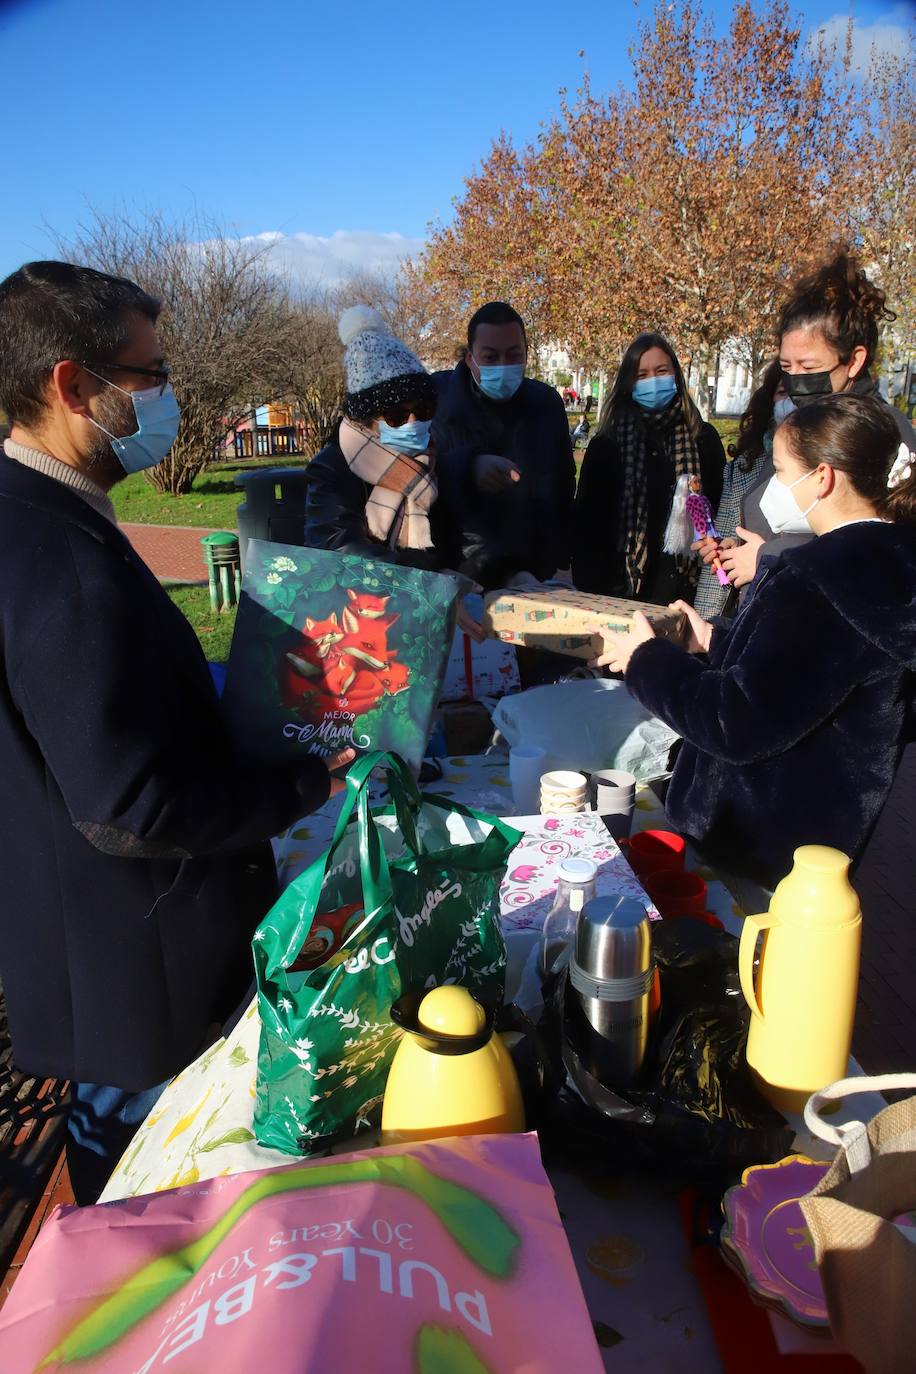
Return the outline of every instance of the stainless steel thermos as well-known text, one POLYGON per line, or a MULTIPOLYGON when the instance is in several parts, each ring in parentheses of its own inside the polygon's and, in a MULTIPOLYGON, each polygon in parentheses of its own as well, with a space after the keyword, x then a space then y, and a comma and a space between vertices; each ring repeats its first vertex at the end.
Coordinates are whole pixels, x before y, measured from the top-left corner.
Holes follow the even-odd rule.
POLYGON ((648 1041, 650 996, 653 977, 650 930, 645 907, 633 897, 595 897, 585 904, 578 918, 574 955, 569 964, 569 985, 566 990, 571 1035, 583 1066, 608 1088, 623 1088, 634 1082, 642 1067, 648 1041))

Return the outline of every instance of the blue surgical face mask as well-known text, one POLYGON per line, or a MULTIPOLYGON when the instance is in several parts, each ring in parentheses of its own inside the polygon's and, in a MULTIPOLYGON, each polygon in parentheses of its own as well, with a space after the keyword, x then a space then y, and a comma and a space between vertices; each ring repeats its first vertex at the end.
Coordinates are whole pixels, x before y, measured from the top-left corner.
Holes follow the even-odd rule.
POLYGON ((781 424, 784 419, 796 408, 795 403, 791 397, 787 396, 777 400, 774 404, 773 413, 773 420, 776 425, 781 424))
POLYGON ((478 385, 485 395, 496 401, 504 401, 512 398, 518 390, 524 377, 525 363, 504 365, 477 365, 479 376, 478 385))
POLYGON ((411 420, 400 426, 389 426, 381 417, 378 422, 379 426, 379 439, 382 445, 403 454, 412 455, 427 452, 430 441, 431 421, 411 420))
POLYGON ((640 379, 635 383, 632 393, 633 400, 642 407, 648 410, 662 410, 670 403, 676 394, 677 388, 674 377, 670 375, 665 375, 640 379))
POLYGON ((114 436, 90 416, 86 417, 109 438, 112 448, 125 472, 130 474, 156 466, 166 457, 177 436, 181 411, 170 383, 163 391, 158 387, 129 392, 104 378, 100 379, 131 398, 137 423, 137 430, 128 436, 114 436))

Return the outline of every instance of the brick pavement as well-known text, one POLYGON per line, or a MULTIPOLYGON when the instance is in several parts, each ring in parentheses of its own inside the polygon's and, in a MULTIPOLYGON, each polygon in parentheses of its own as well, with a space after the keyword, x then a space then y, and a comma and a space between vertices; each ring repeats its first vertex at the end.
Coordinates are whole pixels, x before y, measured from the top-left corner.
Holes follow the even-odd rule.
POLYGON ((207 584, 206 566, 200 539, 214 530, 203 527, 182 527, 124 523, 120 527, 140 556, 160 580, 207 584))
POLYGON ((64 1154, 60 1153, 46 1185, 37 1201, 28 1226, 5 1274, 0 1277, 0 1308, 9 1295, 41 1227, 57 1206, 72 1206, 75 1201, 69 1179, 64 1154))

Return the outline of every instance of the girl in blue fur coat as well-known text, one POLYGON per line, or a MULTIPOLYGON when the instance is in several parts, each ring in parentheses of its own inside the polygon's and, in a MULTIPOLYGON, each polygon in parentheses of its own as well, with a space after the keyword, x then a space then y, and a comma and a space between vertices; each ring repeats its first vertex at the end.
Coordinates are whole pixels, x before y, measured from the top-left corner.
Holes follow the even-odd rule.
POLYGON ((690 642, 685 648, 657 638, 642 614, 630 635, 618 636, 600 662, 625 673, 629 691, 684 738, 665 804, 672 824, 695 839, 712 859, 772 886, 790 869, 794 848, 805 843, 823 843, 857 856, 890 789, 906 736, 916 672, 916 479, 910 458, 899 456, 900 434, 888 407, 874 397, 846 394, 820 399, 792 413, 777 430, 774 443, 774 474, 764 500, 774 513, 800 512, 818 537, 773 559, 764 556, 750 593, 735 621, 710 624, 684 603, 674 603, 690 618, 690 642))

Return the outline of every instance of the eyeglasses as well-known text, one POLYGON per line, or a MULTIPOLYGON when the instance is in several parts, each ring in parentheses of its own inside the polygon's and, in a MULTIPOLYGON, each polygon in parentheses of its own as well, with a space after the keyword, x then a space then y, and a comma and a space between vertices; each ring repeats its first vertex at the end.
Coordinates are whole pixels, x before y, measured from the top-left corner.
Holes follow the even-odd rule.
POLYGON ((436 409, 436 401, 426 401, 406 402, 400 406, 383 412, 382 417, 387 424, 392 427, 399 427, 408 422, 411 416, 420 421, 429 421, 433 419, 436 409))
MULTIPOLYGON (((159 394, 162 395, 169 384, 172 370, 167 366, 156 369, 147 368, 133 365, 110 363, 102 365, 102 371, 116 370, 153 378, 159 387, 159 394)), ((94 370, 83 364, 90 371, 94 370)))

